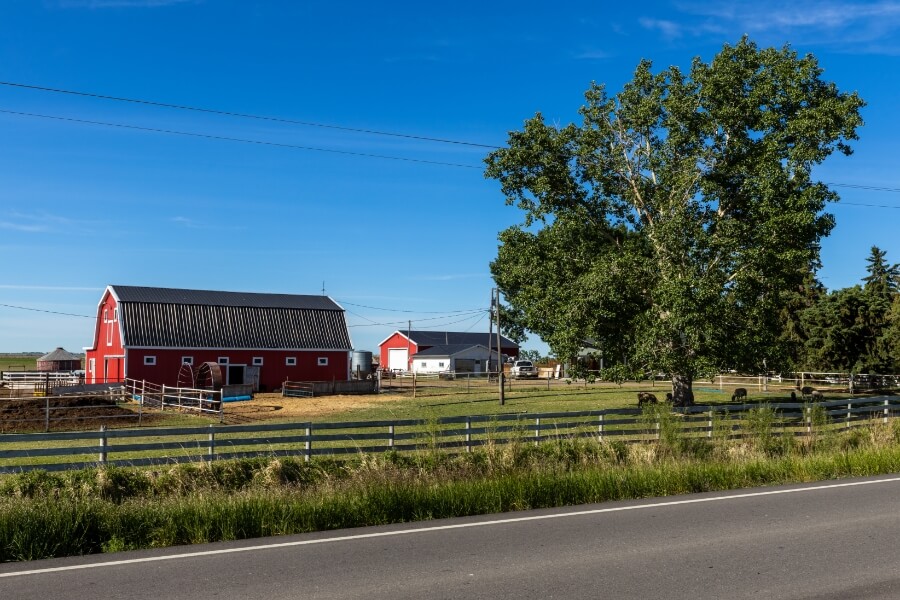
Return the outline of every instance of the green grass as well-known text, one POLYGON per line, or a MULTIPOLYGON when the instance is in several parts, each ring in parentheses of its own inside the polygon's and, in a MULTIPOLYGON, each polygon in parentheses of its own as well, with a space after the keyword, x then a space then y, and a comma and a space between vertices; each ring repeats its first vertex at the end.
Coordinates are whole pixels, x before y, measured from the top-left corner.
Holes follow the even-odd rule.
MULTIPOLYGON (((463 383, 456 390, 444 388, 454 393, 419 393, 414 399, 409 391, 404 392, 401 400, 379 403, 374 406, 363 407, 344 412, 312 417, 307 420, 325 422, 403 419, 423 419, 480 414, 523 413, 592 410, 627 407, 637 408, 637 391, 653 392, 661 402, 670 388, 667 382, 628 383, 622 386, 608 383, 586 384, 577 381, 567 385, 564 381, 553 381, 551 389, 547 390, 546 382, 515 381, 512 390, 506 392, 504 405, 500 405, 496 385, 488 389, 482 388, 467 394, 463 383)), ((771 385, 768 392, 750 391, 748 403, 775 402, 790 402, 790 392, 771 385)), ((727 388, 724 392, 700 391, 695 393, 697 404, 716 406, 730 404, 731 390, 727 388)), ((827 399, 835 399, 842 396, 829 394, 827 399)), ((278 422, 300 419, 274 419, 278 422)), ((226 415, 231 407, 225 406, 226 415)))
POLYGON ((0 356, 0 372, 7 371, 31 371, 36 370, 37 355, 24 355, 6 354, 0 356))
MULTIPOLYGON (((880 474, 900 471, 900 423, 877 425, 839 433, 823 429, 820 436, 799 440, 786 436, 777 444, 761 437, 731 442, 719 433, 710 439, 691 439, 661 425, 660 443, 627 445, 586 439, 564 439, 537 445, 524 442, 485 447, 472 453, 454 456, 429 450, 408 454, 359 455, 348 461, 320 460, 307 463, 291 458, 267 458, 142 469, 104 468, 53 474, 35 472, 0 478, 0 561, 22 560, 235 539, 578 504, 880 474)), ((760 429, 765 429, 767 416, 757 415, 760 429)))

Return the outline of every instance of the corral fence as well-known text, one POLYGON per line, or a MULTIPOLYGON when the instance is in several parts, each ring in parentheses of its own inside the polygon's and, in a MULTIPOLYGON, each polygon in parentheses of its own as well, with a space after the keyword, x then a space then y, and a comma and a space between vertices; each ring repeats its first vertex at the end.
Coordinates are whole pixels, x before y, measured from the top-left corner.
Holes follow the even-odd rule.
POLYGON ((656 411, 633 409, 461 416, 426 420, 418 419, 352 422, 261 424, 246 425, 140 429, 108 429, 102 426, 99 431, 0 435, 0 474, 37 469, 56 471, 100 465, 133 466, 160 465, 259 456, 301 456, 308 461, 316 457, 370 453, 436 450, 461 453, 490 444, 539 443, 570 438, 593 438, 599 441, 651 442, 666 434, 661 426, 664 417, 677 427, 678 435, 697 438, 739 439, 759 434, 750 421, 753 410, 771 410, 775 418, 767 435, 812 437, 823 433, 886 423, 900 414, 898 398, 886 396, 820 402, 814 405, 795 403, 755 405, 694 406, 671 413, 661 405, 656 411))
MULTIPOLYGON (((774 391, 788 391, 809 387, 827 392, 861 393, 876 391, 894 391, 900 389, 900 375, 886 374, 862 374, 831 372, 800 372, 780 375, 745 376, 734 374, 719 374, 708 382, 720 390, 736 387, 743 387, 761 392, 774 391)), ((695 386, 704 387, 706 381, 695 381, 695 386)))
MULTIPOLYGON (((451 372, 432 373, 379 371, 378 388, 382 393, 403 394, 410 394, 414 397, 462 394, 476 394, 497 391, 498 385, 498 377, 496 372, 485 373, 451 372)), ((504 372, 504 390, 511 391, 518 389, 529 389, 558 387, 566 383, 556 378, 551 370, 546 371, 537 377, 515 378, 504 372)))
MULTIPOLYGON (((801 372, 779 375, 745 375, 725 373, 706 379, 698 379, 693 382, 694 391, 718 392, 731 394, 734 389, 740 387, 747 389, 749 393, 776 393, 786 396, 792 391, 808 387, 827 393, 852 393, 891 392, 900 391, 900 375, 886 375, 814 372, 801 372)), ((409 371, 378 371, 378 390, 384 393, 411 395, 415 397, 487 393, 498 391, 497 373, 478 373, 458 372, 424 373, 409 371)), ((559 379, 551 369, 541 370, 538 377, 514 378, 506 371, 504 375, 504 391, 511 392, 516 390, 567 389, 575 380, 578 387, 590 388, 617 385, 612 382, 602 380, 602 371, 590 371, 593 377, 579 380, 564 377, 559 379)), ((649 382, 652 387, 667 387, 672 384, 667 377, 661 374, 656 377, 648 377, 635 383, 649 382)))
POLYGON ((171 409, 210 416, 218 416, 221 422, 224 412, 222 391, 168 386, 157 384, 143 380, 126 379, 123 384, 124 388, 131 397, 141 407, 157 408, 161 410, 171 409))
POLYGON ((54 389, 65 386, 84 384, 84 376, 70 371, 61 372, 39 371, 5 371, 0 373, 0 389, 4 390, 4 397, 44 396, 52 394, 54 389))

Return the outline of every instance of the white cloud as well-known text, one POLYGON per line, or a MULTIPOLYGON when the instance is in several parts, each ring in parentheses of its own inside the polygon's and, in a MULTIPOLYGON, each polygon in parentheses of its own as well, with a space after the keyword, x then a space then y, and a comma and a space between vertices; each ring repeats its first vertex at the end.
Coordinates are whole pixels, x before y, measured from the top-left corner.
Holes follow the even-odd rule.
POLYGON ((585 60, 605 60, 613 57, 613 54, 602 50, 586 50, 574 55, 574 59, 585 60))
POLYGON ((644 18, 639 23, 646 28, 659 31, 668 39, 705 35, 715 31, 740 35, 746 33, 770 43, 782 43, 787 39, 793 44, 815 43, 828 45, 840 51, 851 52, 897 54, 900 48, 895 35, 900 26, 900 0, 886 0, 874 2, 802 0, 788 3, 778 0, 741 1, 735 2, 714 3, 708 2, 681 2, 675 6, 682 13, 679 21, 644 18))
POLYGON ((195 229, 227 231, 241 231, 247 228, 240 226, 225 226, 206 223, 182 216, 177 216, 170 219, 171 222, 186 228, 195 229))
POLYGON ((681 37, 684 35, 684 28, 679 24, 672 21, 666 20, 646 18, 640 18, 639 22, 644 28, 654 30, 659 30, 666 39, 673 39, 681 37))
POLYGON ((49 228, 43 225, 18 223, 6 221, 0 221, 0 229, 5 229, 29 233, 41 233, 48 232, 49 228))
POLYGON ((191 2, 195 2, 198 0, 59 0, 60 7, 65 8, 86 8, 91 9, 114 8, 152 8, 170 6, 191 2))

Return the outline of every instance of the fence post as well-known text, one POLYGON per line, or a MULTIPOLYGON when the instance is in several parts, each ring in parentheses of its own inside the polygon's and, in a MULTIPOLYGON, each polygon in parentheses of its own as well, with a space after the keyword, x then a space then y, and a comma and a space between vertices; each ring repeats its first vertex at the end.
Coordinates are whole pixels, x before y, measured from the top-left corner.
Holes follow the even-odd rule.
POLYGON ((656 438, 657 441, 661 440, 660 439, 660 418, 658 414, 657 414, 655 418, 656 438))
POLYGON ((224 409, 225 405, 223 396, 223 392, 221 390, 218 392, 219 396, 219 409, 220 423, 224 423, 224 409))
POLYGON ((723 378, 721 374, 719 376, 718 374, 719 384, 719 390, 722 391, 723 389, 723 378))
POLYGON ((50 420, 50 401, 49 397, 45 396, 45 432, 49 432, 50 420))
POLYGON ((215 458, 215 434, 214 425, 209 424, 208 428, 208 460, 212 462, 215 458))
POLYGON ((547 389, 549 392, 550 388, 550 384, 551 376, 548 372, 547 381, 547 389))
POLYGON ((414 370, 413 373, 413 396, 414 400, 416 398, 417 382, 417 374, 414 370))
POLYGON ((98 462, 102 465, 105 465, 107 461, 107 447, 108 443, 106 433, 106 426, 101 424, 100 431, 99 444, 100 450, 98 458, 98 462))
POLYGON ((807 433, 807 437, 811 437, 812 432, 811 431, 811 408, 807 406, 806 411, 806 415, 807 433))
POLYGON ((143 396, 141 396, 141 399, 139 403, 138 410, 138 422, 139 428, 142 424, 142 416, 143 400, 143 396))
POLYGON ((466 435, 465 433, 466 449, 467 453, 471 453, 472 449, 471 441, 471 417, 467 415, 465 425, 466 435))
POLYGON ((707 436, 708 438, 712 438, 713 428, 713 410, 711 409, 709 410, 708 425, 708 429, 707 436))
POLYGON ((312 428, 311 424, 308 424, 305 431, 306 432, 305 453, 305 462, 310 462, 311 458, 312 441, 311 436, 312 432, 312 428))
POLYGON ((603 440, 604 428, 604 415, 600 413, 598 421, 598 440, 601 441, 603 440))
POLYGON ((852 402, 848 402, 847 406, 846 427, 848 429, 850 429, 851 413, 852 402))
POLYGON ((884 403, 885 407, 883 411, 883 423, 887 425, 888 419, 888 414, 889 410, 888 408, 889 400, 885 398, 884 403))
POLYGON ((394 448, 395 438, 395 429, 393 424, 390 424, 388 430, 388 445, 390 448, 394 448))
POLYGON ((540 436, 541 426, 540 419, 539 417, 535 419, 535 427, 534 434, 535 440, 533 444, 538 445, 540 441, 540 436))
POLYGON ((466 383, 467 381, 466 390, 467 395, 470 391, 470 386, 471 374, 468 374, 467 372, 466 381, 466 383))

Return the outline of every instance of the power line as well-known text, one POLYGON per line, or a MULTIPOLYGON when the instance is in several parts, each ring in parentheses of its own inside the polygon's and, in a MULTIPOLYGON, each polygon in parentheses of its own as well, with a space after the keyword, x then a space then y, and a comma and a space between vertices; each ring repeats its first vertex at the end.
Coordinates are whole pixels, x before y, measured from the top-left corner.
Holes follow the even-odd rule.
POLYGON ((862 203, 846 202, 843 201, 836 203, 836 206, 846 205, 851 206, 872 207, 877 208, 896 209, 900 209, 900 206, 892 205, 882 205, 862 203))
POLYGON ((497 149, 500 147, 487 144, 386 131, 358 128, 260 115, 185 105, 165 103, 157 101, 114 96, 94 93, 32 85, 14 82, 0 81, 0 85, 19 88, 123 102, 227 116, 314 127, 374 135, 388 136, 416 140, 452 144, 491 149, 497 149))
POLYGON ((383 155, 305 146, 283 143, 198 133, 106 122, 15 111, 0 109, 0 113, 22 116, 110 127, 199 138, 296 149, 373 158, 446 166, 476 169, 481 169, 480 166, 412 158, 383 155))
POLYGON ((404 313, 427 314, 441 314, 448 315, 462 313, 467 313, 484 310, 485 309, 471 309, 448 311, 423 311, 400 309, 392 309, 356 304, 336 299, 340 304, 375 310, 379 310, 391 312, 404 313))
POLYGON ((94 319, 97 317, 86 315, 53 311, 41 309, 20 306, 5 304, 0 303, 0 306, 10 308, 31 311, 44 313, 61 315, 94 319))
MULTIPOLYGON (((369 323, 348 325, 348 327, 394 326, 407 324, 408 320, 392 322, 377 322, 351 311, 346 311, 350 314, 370 322, 369 323)), ((476 311, 472 311, 461 320, 439 325, 440 327, 466 321, 480 314, 485 312, 485 309, 480 309, 476 311)), ((417 322, 441 320, 460 315, 443 315, 445 316, 424 318, 414 320, 417 322)), ((422 327, 422 329, 428 329, 428 327, 422 327)))
POLYGON ((849 184, 833 182, 829 182, 824 185, 828 185, 851 188, 875 191, 880 191, 889 192, 900 193, 900 188, 886 187, 873 186, 857 184, 849 184))

